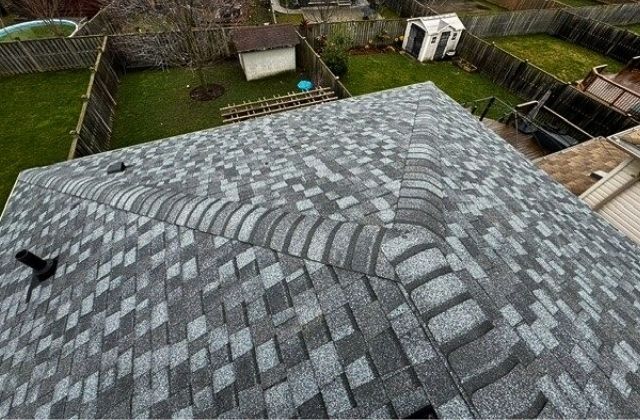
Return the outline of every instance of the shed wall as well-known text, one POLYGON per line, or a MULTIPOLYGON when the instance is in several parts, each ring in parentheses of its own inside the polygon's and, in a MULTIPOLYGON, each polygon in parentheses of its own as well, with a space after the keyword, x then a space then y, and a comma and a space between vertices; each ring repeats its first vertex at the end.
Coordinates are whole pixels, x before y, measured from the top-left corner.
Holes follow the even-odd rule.
POLYGON ((295 70, 296 64, 295 47, 243 53, 239 53, 240 62, 245 74, 247 80, 254 80, 278 74, 283 72, 295 70))

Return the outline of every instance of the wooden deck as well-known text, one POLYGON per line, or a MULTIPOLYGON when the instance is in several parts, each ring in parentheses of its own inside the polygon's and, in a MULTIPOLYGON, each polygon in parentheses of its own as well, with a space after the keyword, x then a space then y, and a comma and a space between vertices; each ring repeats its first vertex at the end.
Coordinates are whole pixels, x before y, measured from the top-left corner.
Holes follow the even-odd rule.
POLYGON ((528 159, 533 160, 548 155, 548 151, 540 146, 534 138, 533 136, 524 134, 517 131, 514 126, 509 126, 497 121, 486 118, 482 121, 486 126, 500 136, 528 159))

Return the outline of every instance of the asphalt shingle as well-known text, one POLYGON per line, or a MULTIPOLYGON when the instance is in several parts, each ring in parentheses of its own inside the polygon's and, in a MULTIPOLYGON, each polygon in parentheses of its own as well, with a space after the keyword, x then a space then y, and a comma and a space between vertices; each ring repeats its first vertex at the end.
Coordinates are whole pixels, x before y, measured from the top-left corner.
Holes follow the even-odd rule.
POLYGON ((0 414, 4 417, 71 416, 334 417, 407 416, 431 405, 440 416, 633 416, 638 414, 639 310, 635 298, 640 274, 639 249, 561 187, 551 181, 430 83, 345 100, 22 172, 0 225, 0 250, 10 257, 23 247, 45 257, 59 256, 60 266, 55 277, 36 287, 30 304, 23 300, 31 271, 9 258, 0 259, 0 414), (106 176, 106 165, 121 160, 129 166, 124 173, 106 176))

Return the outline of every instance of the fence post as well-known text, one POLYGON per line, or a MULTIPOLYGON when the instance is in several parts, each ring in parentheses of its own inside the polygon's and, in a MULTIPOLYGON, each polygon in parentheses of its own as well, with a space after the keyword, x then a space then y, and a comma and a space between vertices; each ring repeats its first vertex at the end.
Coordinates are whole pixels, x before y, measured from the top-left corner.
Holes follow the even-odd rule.
POLYGON ((23 42, 19 39, 18 38, 17 42, 20 48, 23 52, 25 55, 34 66, 36 68, 38 72, 43 72, 43 69, 35 59, 29 50, 29 49, 24 46, 23 42))
POLYGON ((493 105, 495 103, 496 99, 493 95, 489 100, 479 119, 481 122, 485 118, 490 109, 493 105))

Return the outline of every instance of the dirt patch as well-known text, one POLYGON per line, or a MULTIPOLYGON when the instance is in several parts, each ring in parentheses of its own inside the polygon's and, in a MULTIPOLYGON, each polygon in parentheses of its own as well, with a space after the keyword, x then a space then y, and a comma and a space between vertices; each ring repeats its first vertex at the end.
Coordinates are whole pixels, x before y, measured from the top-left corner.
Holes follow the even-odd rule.
POLYGON ((225 89, 222 85, 218 84, 209 84, 205 86, 200 86, 193 88, 190 92, 190 96, 192 100, 201 101, 208 101, 213 100, 220 97, 225 93, 225 89))

